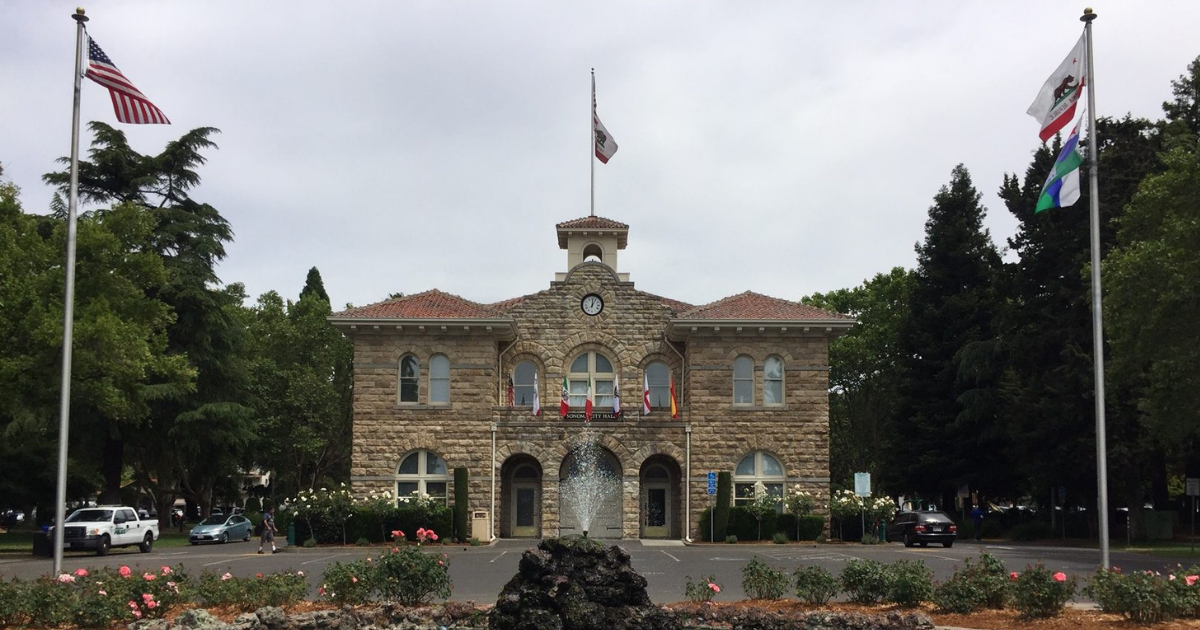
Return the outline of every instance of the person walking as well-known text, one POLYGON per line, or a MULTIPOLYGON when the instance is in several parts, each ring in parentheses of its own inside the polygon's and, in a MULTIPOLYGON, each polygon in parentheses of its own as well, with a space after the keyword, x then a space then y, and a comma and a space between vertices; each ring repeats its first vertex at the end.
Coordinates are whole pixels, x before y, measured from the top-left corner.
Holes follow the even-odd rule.
POLYGON ((970 514, 974 524, 975 541, 980 541, 982 536, 982 525, 984 517, 984 512, 978 502, 970 514))
POLYGON ((277 531, 274 518, 274 506, 267 508, 263 515, 262 531, 258 553, 263 555, 265 545, 269 543, 273 554, 278 552, 274 540, 274 536, 277 531))

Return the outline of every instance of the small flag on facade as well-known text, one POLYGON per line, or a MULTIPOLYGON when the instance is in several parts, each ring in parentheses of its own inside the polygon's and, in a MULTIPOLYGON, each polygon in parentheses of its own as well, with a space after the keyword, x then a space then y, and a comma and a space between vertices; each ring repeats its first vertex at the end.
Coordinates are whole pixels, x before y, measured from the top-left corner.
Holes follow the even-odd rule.
POLYGON ((541 413, 540 400, 540 389, 538 383, 537 371, 535 369, 533 379, 533 391, 532 412, 534 417, 540 417, 541 413))
POLYGON ((675 389, 672 376, 670 383, 669 389, 670 395, 671 416, 674 420, 678 418, 678 411, 677 406, 675 389))
POLYGON ((613 394, 612 409, 615 416, 619 417, 621 413, 621 406, 619 386, 619 375, 614 375, 613 388, 613 394))
POLYGON ((589 380, 587 394, 585 400, 585 419, 590 422, 592 418, 593 412, 593 408, 592 393, 590 387, 590 382, 589 380))
POLYGON ((513 379, 511 377, 507 379, 507 403, 509 407, 513 407, 515 400, 515 391, 513 379))
POLYGON ((160 109, 156 106, 128 80, 89 35, 89 61, 85 76, 108 89, 118 121, 133 124, 171 124, 160 109))
POLYGON ((1083 160, 1077 149, 1079 138, 1079 125, 1076 124, 1062 148, 1046 181, 1035 209, 1035 214, 1051 208, 1072 206, 1080 197, 1080 170, 1083 160))
POLYGON ((1069 54, 1042 87, 1027 113, 1036 118, 1042 126, 1039 136, 1043 142, 1052 137, 1074 119, 1077 105, 1082 94, 1085 83, 1085 63, 1086 41, 1083 35, 1069 54))
POLYGON ((651 413, 650 398, 650 391, 648 381, 648 375, 644 373, 643 405, 642 411, 643 415, 648 415, 651 413))
POLYGON ((569 400, 568 381, 565 375, 562 380, 562 385, 560 405, 560 417, 565 418, 569 410, 569 400))

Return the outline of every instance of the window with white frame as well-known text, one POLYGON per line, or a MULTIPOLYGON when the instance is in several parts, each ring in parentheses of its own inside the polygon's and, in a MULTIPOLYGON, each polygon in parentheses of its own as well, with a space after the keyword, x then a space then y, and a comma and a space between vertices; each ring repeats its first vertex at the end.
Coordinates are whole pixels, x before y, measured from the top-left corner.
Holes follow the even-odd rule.
POLYGON ((429 404, 445 404, 449 402, 450 388, 450 361, 445 355, 435 355, 430 359, 429 382, 429 404))
POLYGON ((400 359, 399 400, 402 403, 414 403, 418 402, 418 391, 419 365, 415 356, 407 355, 400 359))
POLYGON ((733 381, 734 405, 752 405, 754 400, 753 396, 754 384, 754 363, 750 357, 743 355, 736 358, 734 362, 734 376, 733 381))
MULTIPOLYGON (((785 476, 783 468, 775 457, 763 451, 757 451, 747 455, 740 461, 735 469, 733 477, 735 505, 749 505, 761 494, 783 498, 785 476)), ((781 500, 776 506, 776 511, 781 513, 783 505, 781 500)))
POLYGON ((646 365, 646 377, 649 387, 650 408, 655 409, 670 409, 670 371, 666 362, 656 361, 646 365))
POLYGON ((783 392, 783 364, 782 359, 777 356, 769 356, 764 363, 763 398, 763 405, 780 405, 784 403, 783 392))
POLYGON ((537 366, 531 361, 522 361, 514 367, 513 375, 514 407, 532 407, 534 399, 538 394, 535 389, 535 376, 537 372, 537 366))
POLYGON ((583 408, 589 392, 591 391, 594 409, 612 409, 614 371, 611 361, 601 353, 589 352, 577 357, 571 364, 568 376, 569 388, 569 405, 573 408, 583 408))
POLYGON ((426 495, 430 498, 443 504, 447 503, 447 490, 449 478, 445 461, 435 453, 425 450, 419 450, 410 453, 402 459, 396 473, 396 491, 398 501, 403 501, 407 498, 426 495))

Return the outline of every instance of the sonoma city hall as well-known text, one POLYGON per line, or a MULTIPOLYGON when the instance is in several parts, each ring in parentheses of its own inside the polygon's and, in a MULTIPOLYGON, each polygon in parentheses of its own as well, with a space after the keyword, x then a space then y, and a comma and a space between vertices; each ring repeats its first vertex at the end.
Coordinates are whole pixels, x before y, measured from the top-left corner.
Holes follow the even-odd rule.
POLYGON ((617 262, 628 243, 629 225, 590 215, 556 225, 558 247, 566 252, 566 270, 556 273, 546 290, 486 305, 435 289, 333 314, 330 319, 354 344, 352 487, 357 496, 385 490, 404 497, 416 492, 450 502, 455 467, 469 472, 469 511, 477 521, 485 517, 492 537, 547 537, 582 533, 572 494, 559 491, 579 471, 576 460, 585 426, 599 447, 605 476, 604 501, 588 528, 590 538, 699 539, 700 515, 711 505, 707 477, 714 470, 733 474, 735 504, 753 500, 756 485, 780 496, 797 488, 827 497, 829 489, 828 345, 855 324, 852 318, 748 291, 698 306, 638 290, 617 262), (565 417, 559 410, 565 387, 567 402, 565 417), (584 418, 589 397, 592 419, 584 418))

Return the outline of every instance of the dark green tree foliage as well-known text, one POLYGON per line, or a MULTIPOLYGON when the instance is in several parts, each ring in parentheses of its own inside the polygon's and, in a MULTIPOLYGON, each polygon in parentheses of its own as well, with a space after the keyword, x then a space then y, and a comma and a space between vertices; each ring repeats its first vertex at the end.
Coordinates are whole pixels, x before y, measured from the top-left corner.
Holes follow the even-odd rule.
POLYGON ((967 170, 961 165, 953 169, 951 183, 939 190, 929 211, 925 241, 917 245, 918 263, 910 295, 910 315, 900 332, 901 379, 899 386, 902 401, 895 423, 896 440, 888 447, 890 465, 883 476, 888 487, 910 489, 931 496, 954 490, 958 484, 986 485, 992 482, 988 475, 1003 474, 1007 467, 997 447, 1001 442, 993 418, 969 411, 963 400, 964 392, 981 388, 981 382, 964 383, 960 378, 960 352, 970 344, 993 339, 997 302, 994 283, 1000 259, 982 223, 985 213, 967 170))
POLYGON ((274 492, 289 495, 300 489, 317 487, 348 478, 352 406, 351 395, 353 346, 325 319, 331 312, 329 304, 317 291, 306 291, 296 303, 286 302, 275 292, 263 293, 251 314, 250 332, 254 340, 252 390, 260 421, 260 438, 254 450, 254 461, 265 468, 275 471, 280 487, 273 487, 274 492))
POLYGON ((884 444, 896 436, 889 423, 896 416, 898 396, 899 332, 908 315, 913 273, 900 267, 878 274, 858 287, 804 297, 801 302, 857 318, 857 323, 848 334, 833 341, 829 349, 830 379, 830 472, 834 485, 849 486, 854 472, 871 472, 877 479, 881 470, 884 444))
POLYGON ((314 295, 327 303, 331 303, 328 295, 325 290, 323 282, 319 271, 316 267, 312 267, 309 271, 306 280, 305 285, 300 294, 301 299, 309 295, 314 295))

